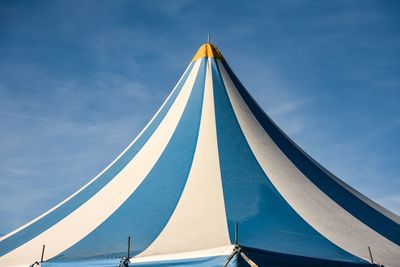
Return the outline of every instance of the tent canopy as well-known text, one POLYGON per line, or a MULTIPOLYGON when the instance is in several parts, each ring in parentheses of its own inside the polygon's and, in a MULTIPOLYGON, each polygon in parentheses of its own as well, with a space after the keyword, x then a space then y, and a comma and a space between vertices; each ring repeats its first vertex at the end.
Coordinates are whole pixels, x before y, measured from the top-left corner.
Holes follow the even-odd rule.
POLYGON ((259 266, 344 266, 369 265, 372 253, 374 261, 389 266, 400 266, 400 218, 367 198, 330 173, 297 146, 264 112, 240 82, 216 47, 208 43, 201 46, 174 89, 144 129, 115 160, 98 175, 70 197, 37 218, 0 239, 0 266, 27 265, 40 260, 43 245, 45 245, 43 266, 79 265, 116 266, 119 257, 127 255, 127 238, 131 237, 130 261, 132 266, 222 266, 231 254, 231 266, 248 266, 245 258, 233 244, 238 243, 242 252, 259 266))

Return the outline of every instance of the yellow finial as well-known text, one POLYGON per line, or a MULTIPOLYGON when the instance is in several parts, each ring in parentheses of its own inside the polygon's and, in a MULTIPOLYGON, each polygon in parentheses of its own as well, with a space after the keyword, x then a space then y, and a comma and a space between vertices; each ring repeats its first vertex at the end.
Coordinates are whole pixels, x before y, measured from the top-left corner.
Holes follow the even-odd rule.
POLYGON ((197 52, 192 60, 193 61, 195 61, 200 58, 207 57, 214 58, 222 60, 224 60, 222 55, 218 49, 218 48, 213 45, 209 43, 205 43, 207 44, 202 45, 197 52))

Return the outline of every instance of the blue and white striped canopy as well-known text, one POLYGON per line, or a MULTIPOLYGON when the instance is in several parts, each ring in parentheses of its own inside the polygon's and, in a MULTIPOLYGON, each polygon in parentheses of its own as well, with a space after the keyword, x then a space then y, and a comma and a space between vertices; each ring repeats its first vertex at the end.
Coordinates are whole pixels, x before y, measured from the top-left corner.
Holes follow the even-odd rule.
MULTIPOLYGON (((232 252, 235 239, 235 224, 238 223, 238 243, 257 266, 319 266, 368 265, 371 259, 370 250, 374 261, 387 266, 400 266, 400 218, 367 198, 347 185, 317 163, 286 136, 263 111, 242 85, 216 47, 206 43, 200 49, 165 102, 135 140, 103 171, 73 195, 37 218, 0 239, 0 266, 26 266, 40 259, 43 245, 45 245, 43 266, 62 266, 69 263, 75 266, 116 266, 114 258, 126 255, 128 235, 132 238, 131 265, 140 266, 222 266, 232 252)), ((241 261, 235 258, 230 263, 238 267, 241 261)))

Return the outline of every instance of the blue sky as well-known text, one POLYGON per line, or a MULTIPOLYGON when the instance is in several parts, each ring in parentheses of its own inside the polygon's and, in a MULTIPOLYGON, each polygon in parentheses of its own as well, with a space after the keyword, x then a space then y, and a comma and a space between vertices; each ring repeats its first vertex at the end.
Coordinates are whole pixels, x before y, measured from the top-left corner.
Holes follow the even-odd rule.
POLYGON ((400 214, 400 25, 400 5, 394 1, 132 1, 0 1, 0 233, 5 234, 57 204, 84 184, 112 161, 137 134, 153 114, 175 84, 200 45, 205 42, 208 33, 247 88, 281 128, 314 158, 350 185, 395 213, 400 214))

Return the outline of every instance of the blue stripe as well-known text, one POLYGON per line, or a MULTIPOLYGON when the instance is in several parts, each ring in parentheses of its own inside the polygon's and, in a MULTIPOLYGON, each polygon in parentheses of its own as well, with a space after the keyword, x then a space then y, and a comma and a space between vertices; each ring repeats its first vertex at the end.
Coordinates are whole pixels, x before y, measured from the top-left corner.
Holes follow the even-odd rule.
POLYGON ((212 64, 217 133, 222 182, 230 236, 232 241, 234 237, 234 225, 237 221, 239 225, 239 245, 253 247, 266 250, 305 256, 330 259, 339 259, 357 262, 361 260, 338 247, 317 232, 302 219, 281 196, 266 176, 252 152, 243 134, 232 107, 216 62, 213 59, 212 64))
POLYGON ((127 236, 132 236, 132 246, 134 254, 139 253, 145 249, 155 240, 167 223, 176 207, 185 186, 193 160, 199 131, 204 91, 206 63, 203 59, 187 104, 173 135, 165 149, 158 160, 144 180, 132 195, 103 223, 86 237, 56 257, 63 258, 80 258, 96 256, 119 255, 125 255, 127 236))
MULTIPOLYGON (((267 251, 251 248, 246 247, 242 247, 242 249, 247 256, 260 266, 288 267, 322 267, 320 266, 329 267, 365 267, 369 266, 372 267, 376 267, 376 265, 365 262, 355 262, 332 260, 322 259, 286 254, 279 253, 267 251)), ((247 262, 246 264, 241 258, 239 261, 240 262, 239 266, 246 266, 247 262)))
POLYGON ((4 240, 0 242, 0 257, 11 251, 45 231, 67 216, 75 210, 99 191, 126 166, 148 140, 157 128, 169 110, 186 81, 194 65, 192 62, 187 71, 175 90, 159 113, 148 127, 132 146, 107 170, 91 184, 65 203, 39 220, 4 240))
POLYGON ((108 258, 106 259, 99 259, 85 260, 65 261, 58 262, 48 261, 41 263, 41 267, 93 267, 116 267, 119 265, 120 259, 118 258, 114 258, 110 259, 108 258))
MULTIPOLYGON (((191 267, 195 266, 214 267, 219 267, 223 266, 228 256, 214 256, 210 257, 206 257, 191 259, 173 260, 161 261, 157 261, 145 263, 130 263, 129 266, 133 266, 137 267, 148 266, 156 267, 167 266, 191 267)), ((77 267, 75 266, 84 267, 88 267, 92 266, 99 267, 114 267, 118 266, 120 260, 116 258, 112 259, 85 260, 75 261, 48 262, 41 263, 43 267, 77 267)), ((228 266, 232 267, 236 266, 238 265, 232 264, 228 266)), ((231 260, 234 264, 235 259, 231 260)))
POLYGON ((298 169, 320 189, 333 200, 342 207, 358 219, 380 234, 400 246, 400 225, 390 219, 354 195, 349 191, 334 180, 336 177, 331 173, 322 167, 296 145, 289 137, 285 135, 266 113, 260 107, 251 96, 237 78, 226 62, 223 62, 224 66, 243 99, 264 129, 281 150, 295 165, 298 169))

